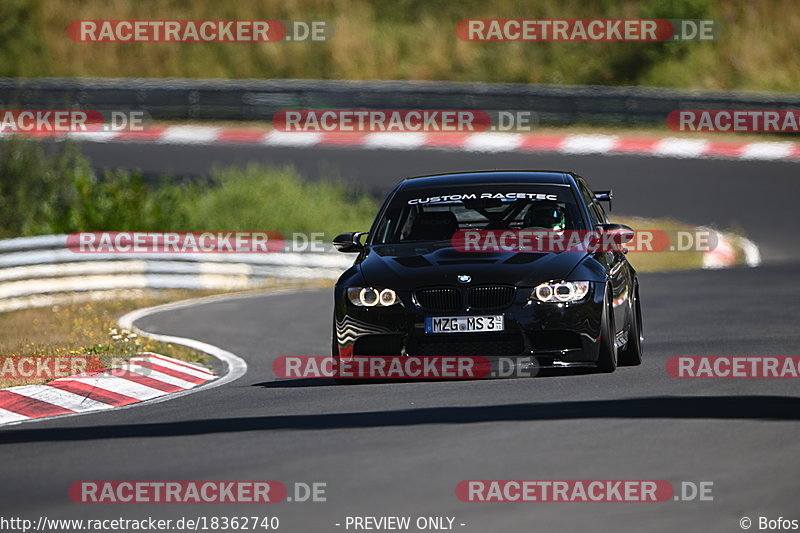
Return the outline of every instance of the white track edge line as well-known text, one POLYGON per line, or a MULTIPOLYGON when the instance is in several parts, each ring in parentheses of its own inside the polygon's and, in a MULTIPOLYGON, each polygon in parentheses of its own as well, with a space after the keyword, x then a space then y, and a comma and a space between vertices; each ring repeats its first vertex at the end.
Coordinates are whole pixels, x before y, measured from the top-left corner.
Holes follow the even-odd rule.
MULTIPOLYGON (((134 322, 150 315, 165 311, 185 308, 223 300, 233 300, 257 297, 287 294, 293 292, 302 292, 304 289, 283 289, 278 291, 224 294, 189 299, 136 310, 123 315, 117 322, 120 326, 152 339, 184 346, 201 351, 226 363, 228 371, 224 376, 198 385, 193 388, 122 406, 114 406, 114 411, 159 403, 190 394, 218 387, 234 381, 245 375, 247 368, 246 362, 240 357, 233 353, 213 345, 189 338, 149 333, 134 326, 134 322)), ((25 424, 71 417, 91 415, 98 413, 107 413, 111 410, 100 410, 96 411, 79 412, 53 416, 27 419, 0 424, 0 429, 25 424)))

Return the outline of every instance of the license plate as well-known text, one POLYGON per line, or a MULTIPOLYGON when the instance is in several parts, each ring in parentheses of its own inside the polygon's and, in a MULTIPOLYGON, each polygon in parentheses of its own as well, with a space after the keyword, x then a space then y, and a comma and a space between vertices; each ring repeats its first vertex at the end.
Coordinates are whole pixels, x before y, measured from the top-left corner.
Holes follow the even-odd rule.
POLYGON ((489 315, 487 316, 445 317, 426 317, 425 322, 425 329, 426 333, 458 333, 481 332, 492 332, 503 331, 504 327, 504 319, 503 315, 489 315))

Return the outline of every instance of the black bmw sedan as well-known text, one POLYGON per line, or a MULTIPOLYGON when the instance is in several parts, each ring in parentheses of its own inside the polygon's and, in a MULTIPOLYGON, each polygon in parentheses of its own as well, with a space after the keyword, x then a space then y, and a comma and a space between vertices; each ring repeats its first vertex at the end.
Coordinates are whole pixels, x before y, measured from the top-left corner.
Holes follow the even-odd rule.
POLYGON ((489 358, 527 357, 540 367, 588 367, 611 373, 619 365, 640 365, 643 338, 637 274, 626 258, 624 244, 634 237, 630 227, 610 223, 600 202, 611 201, 611 191, 592 191, 582 176, 562 171, 480 171, 408 178, 396 186, 386 198, 369 232, 344 233, 333 240, 338 251, 358 254, 353 265, 341 275, 334 289, 332 356, 340 360, 355 356, 479 356, 489 358), (586 246, 587 237, 610 243, 614 246, 586 246))

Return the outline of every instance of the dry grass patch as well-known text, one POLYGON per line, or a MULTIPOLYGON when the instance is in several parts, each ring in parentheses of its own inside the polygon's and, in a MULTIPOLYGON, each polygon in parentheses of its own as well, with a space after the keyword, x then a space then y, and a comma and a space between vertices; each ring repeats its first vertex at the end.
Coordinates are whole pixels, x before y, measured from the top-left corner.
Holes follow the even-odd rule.
MULTIPOLYGON (((220 293, 211 291, 167 290, 142 292, 139 297, 121 300, 104 300, 43 307, 0 313, 0 363, 12 357, 43 357, 64 358, 84 356, 89 357, 98 357, 104 366, 130 358, 141 352, 149 351, 159 353, 185 361, 197 363, 208 363, 211 357, 204 353, 181 346, 160 342, 123 330, 118 326, 117 321, 121 316, 133 310, 185 299, 220 293)), ((272 285, 276 289, 330 286, 330 281, 281 281, 272 285)), ((10 376, 0 376, 0 387, 46 383, 50 379, 18 378, 10 376)))

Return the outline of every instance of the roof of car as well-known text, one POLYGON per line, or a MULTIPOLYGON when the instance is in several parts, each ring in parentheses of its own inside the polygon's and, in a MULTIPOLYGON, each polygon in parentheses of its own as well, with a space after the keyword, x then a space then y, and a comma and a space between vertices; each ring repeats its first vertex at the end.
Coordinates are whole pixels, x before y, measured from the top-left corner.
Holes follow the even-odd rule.
POLYGON ((413 177, 406 179, 399 185, 399 189, 408 190, 433 187, 463 185, 498 184, 547 184, 568 185, 572 183, 573 174, 565 171, 523 170, 493 170, 491 171, 482 171, 451 173, 413 177))

